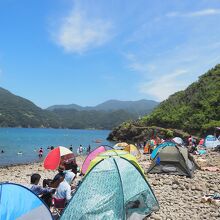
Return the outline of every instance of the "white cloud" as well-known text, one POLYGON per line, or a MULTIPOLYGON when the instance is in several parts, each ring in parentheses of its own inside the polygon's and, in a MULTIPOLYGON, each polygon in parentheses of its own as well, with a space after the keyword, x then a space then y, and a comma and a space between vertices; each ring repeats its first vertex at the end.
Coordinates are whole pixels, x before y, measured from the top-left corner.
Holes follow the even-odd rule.
POLYGON ((138 59, 135 54, 129 53, 125 53, 124 55, 127 60, 129 61, 129 65, 128 66, 130 70, 141 73, 145 75, 146 73, 155 71, 156 67, 154 64, 152 64, 141 62, 138 59))
POLYGON ((192 41, 178 46, 177 48, 159 56, 155 56, 149 59, 147 54, 143 57, 142 52, 140 55, 132 53, 128 53, 126 57, 128 61, 128 68, 133 71, 141 75, 141 81, 136 86, 139 92, 159 101, 161 101, 167 98, 172 94, 176 92, 184 89, 198 78, 198 76, 204 73, 209 69, 213 67, 218 63, 220 63, 220 56, 218 52, 220 47, 219 41, 213 43, 211 38, 212 43, 197 38, 192 41))
POLYGON ((153 80, 148 82, 142 83, 139 86, 139 91, 142 93, 153 96, 154 97, 158 100, 161 101, 169 97, 169 95, 173 94, 175 92, 186 88, 187 84, 179 79, 182 76, 186 75, 189 72, 186 70, 176 70, 176 71, 170 74, 163 75, 153 80))
POLYGON ((184 13, 180 12, 172 12, 165 15, 168 17, 196 17, 207 16, 216 15, 220 14, 220 9, 206 9, 198 11, 184 13))
POLYGON ((86 12, 79 9, 74 9, 69 15, 63 18, 60 25, 58 29, 54 34, 56 43, 62 47, 63 47, 65 51, 75 53, 82 53, 92 48, 100 46, 104 44, 111 39, 113 35, 112 31, 113 27, 112 22, 103 20, 100 18, 94 18, 89 16, 86 12))

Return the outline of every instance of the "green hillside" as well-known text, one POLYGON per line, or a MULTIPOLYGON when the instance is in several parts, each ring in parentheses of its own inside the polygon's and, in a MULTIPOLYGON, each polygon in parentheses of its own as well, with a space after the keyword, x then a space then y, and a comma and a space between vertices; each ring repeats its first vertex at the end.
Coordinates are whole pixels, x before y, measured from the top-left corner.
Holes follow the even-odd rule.
MULTIPOLYGON (((110 139, 117 139, 117 135, 118 136, 122 137, 122 134, 126 135, 127 132, 129 132, 127 128, 131 127, 137 129, 142 127, 158 126, 164 128, 179 129, 188 133, 196 135, 201 135, 213 131, 214 127, 220 126, 220 65, 218 65, 204 74, 205 75, 200 76, 198 81, 191 84, 186 90, 178 92, 172 95, 166 100, 159 104, 159 106, 155 108, 151 114, 143 117, 139 120, 129 124, 125 123, 114 129, 114 131, 110 135, 110 139)), ((139 135, 141 134, 133 134, 135 135, 139 135)), ((139 133, 141 130, 139 129, 139 133)))
POLYGON ((17 96, 2 88, 0 88, 0 127, 55 127, 55 128, 59 126, 59 124, 57 121, 55 114, 48 111, 42 109, 38 107, 30 101, 21 97, 17 96))
POLYGON ((156 125, 164 127, 178 128, 188 132, 196 134, 213 127, 220 125, 220 65, 217 65, 216 67, 210 70, 205 74, 199 77, 199 80, 190 85, 185 91, 181 91, 176 93, 171 96, 166 100, 160 104, 158 108, 155 109, 149 117, 143 118, 143 121, 147 123, 145 124, 156 125))
POLYGON ((84 111, 86 110, 80 111, 72 109, 55 109, 53 112, 58 116, 61 123, 61 127, 66 128, 87 129, 111 129, 116 126, 127 120, 134 119, 136 118, 136 116, 130 113, 123 110, 118 110, 110 112, 102 111, 94 111, 96 110, 84 111))

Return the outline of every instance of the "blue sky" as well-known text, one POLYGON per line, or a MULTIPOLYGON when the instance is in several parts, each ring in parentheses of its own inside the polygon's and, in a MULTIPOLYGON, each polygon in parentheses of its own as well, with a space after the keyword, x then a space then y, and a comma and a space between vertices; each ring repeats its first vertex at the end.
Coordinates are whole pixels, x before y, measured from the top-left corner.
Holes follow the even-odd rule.
POLYGON ((81 105, 95 105, 110 99, 128 100, 149 99, 161 101, 165 99, 174 92, 184 89, 201 75, 220 62, 220 0, 214 0, 153 0, 76 0, 0 0, 0 86, 18 95, 29 99, 42 108, 55 104, 68 104, 75 103, 81 105))

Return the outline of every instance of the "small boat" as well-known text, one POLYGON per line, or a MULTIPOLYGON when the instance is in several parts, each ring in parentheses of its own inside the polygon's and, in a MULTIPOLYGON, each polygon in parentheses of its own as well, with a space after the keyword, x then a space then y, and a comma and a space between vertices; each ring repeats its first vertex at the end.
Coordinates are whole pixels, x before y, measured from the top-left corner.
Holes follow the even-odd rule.
POLYGON ((98 143, 101 143, 103 141, 101 139, 97 139, 92 142, 98 143))

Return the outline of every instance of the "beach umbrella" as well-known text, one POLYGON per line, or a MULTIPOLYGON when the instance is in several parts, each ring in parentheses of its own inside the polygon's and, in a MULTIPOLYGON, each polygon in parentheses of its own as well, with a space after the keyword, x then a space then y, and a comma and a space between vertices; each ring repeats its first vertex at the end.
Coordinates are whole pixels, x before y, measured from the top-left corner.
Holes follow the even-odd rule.
POLYGON ((98 147, 88 154, 88 155, 85 160, 82 166, 82 168, 81 173, 84 174, 85 174, 89 166, 91 161, 98 155, 101 153, 106 151, 106 147, 104 146, 100 146, 98 147))
POLYGON ((32 191, 25 187, 17 184, 11 183, 3 183, 1 184, 0 185, 0 219, 3 220, 39 220, 41 219, 52 220, 53 218, 49 210, 42 200, 35 194, 32 191))
POLYGON ((60 165, 64 165, 66 168, 66 165, 71 164, 75 164, 75 156, 72 151, 71 151, 67 148, 60 146, 59 146, 49 152, 44 161, 44 168, 47 169, 52 170, 56 170, 60 165))

